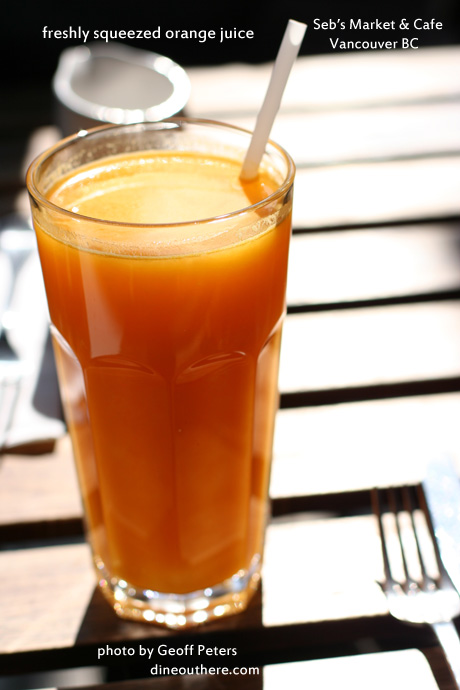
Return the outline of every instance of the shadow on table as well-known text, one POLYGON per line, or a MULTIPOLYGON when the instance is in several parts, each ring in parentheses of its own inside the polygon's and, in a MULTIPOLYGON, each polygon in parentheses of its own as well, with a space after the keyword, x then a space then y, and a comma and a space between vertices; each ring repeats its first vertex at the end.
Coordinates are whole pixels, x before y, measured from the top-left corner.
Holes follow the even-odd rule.
POLYGON ((254 639, 262 625, 262 591, 257 592, 247 610, 237 615, 182 631, 169 630, 152 624, 132 622, 118 618, 106 601, 99 589, 95 589, 79 629, 75 644, 82 649, 82 662, 88 665, 99 664, 105 667, 106 682, 150 678, 154 675, 165 675, 171 679, 167 689, 180 688, 236 688, 256 690, 263 687, 262 672, 254 673, 250 677, 227 674, 224 686, 222 673, 210 673, 208 668, 229 667, 250 668, 260 667, 262 660, 250 650, 254 645, 254 639), (171 672, 172 667, 185 668, 187 672, 173 680, 171 672), (220 655, 213 652, 215 647, 236 651, 220 655), (212 653, 198 652, 198 645, 209 649, 212 653), (148 653, 141 654, 141 650, 153 650, 149 660, 148 653), (162 655, 158 650, 159 645, 163 645, 162 655))

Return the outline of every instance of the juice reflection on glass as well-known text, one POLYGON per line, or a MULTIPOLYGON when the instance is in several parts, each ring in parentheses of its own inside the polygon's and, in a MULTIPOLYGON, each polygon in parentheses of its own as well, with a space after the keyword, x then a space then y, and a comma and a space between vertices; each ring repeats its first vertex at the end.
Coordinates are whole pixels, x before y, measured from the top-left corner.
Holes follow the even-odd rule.
POLYGON ((244 609, 259 580, 265 527, 274 418, 278 400, 277 385, 280 338, 284 311, 294 169, 291 159, 278 147, 269 143, 257 179, 243 184, 238 176, 250 136, 246 132, 216 123, 178 120, 155 124, 103 128, 70 138, 38 158, 28 172, 28 185, 48 301, 61 392, 76 459, 89 536, 101 588, 119 615, 179 627, 198 623, 244 609))

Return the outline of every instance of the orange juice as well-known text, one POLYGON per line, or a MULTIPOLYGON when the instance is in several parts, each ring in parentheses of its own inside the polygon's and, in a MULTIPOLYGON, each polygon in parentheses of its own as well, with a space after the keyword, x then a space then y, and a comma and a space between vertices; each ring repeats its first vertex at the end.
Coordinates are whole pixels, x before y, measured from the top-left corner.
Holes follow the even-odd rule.
POLYGON ((186 602, 192 599, 196 617, 198 593, 215 592, 222 608, 243 605, 257 580, 262 556, 274 420, 277 403, 277 379, 281 326, 285 308, 285 291, 290 229, 290 201, 270 202, 280 185, 268 168, 254 181, 244 185, 238 178, 240 163, 227 156, 162 150, 138 152, 102 158, 64 176, 47 191, 48 214, 35 215, 35 224, 50 313, 61 391, 76 458, 89 535, 102 587, 119 614, 162 622, 164 616, 176 616, 178 626, 191 622, 186 602), (149 605, 173 593, 175 605, 150 609, 149 605), (49 218, 53 205, 62 210, 59 221, 49 218), (224 582, 230 587, 227 599, 219 594, 224 582))

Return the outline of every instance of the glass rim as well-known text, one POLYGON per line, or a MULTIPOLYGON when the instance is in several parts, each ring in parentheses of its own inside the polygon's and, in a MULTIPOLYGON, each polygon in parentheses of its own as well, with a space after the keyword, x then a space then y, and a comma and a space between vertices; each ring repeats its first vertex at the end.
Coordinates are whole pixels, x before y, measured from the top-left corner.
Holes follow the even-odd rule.
POLYGON ((287 170, 285 178, 278 188, 268 196, 257 202, 231 212, 221 215, 176 222, 148 223, 140 223, 103 219, 91 216, 87 216, 62 207, 49 200, 40 190, 36 179, 42 166, 56 153, 69 147, 76 142, 95 136, 106 131, 145 129, 155 130, 170 129, 186 124, 222 128, 252 137, 251 131, 241 127, 220 121, 202 118, 172 117, 156 122, 144 122, 125 124, 108 124, 80 131, 60 140, 37 156, 29 165, 26 175, 26 185, 29 195, 38 203, 53 212, 62 214, 77 221, 87 221, 107 227, 130 228, 152 228, 182 227, 210 223, 217 221, 234 218, 251 211, 255 211, 274 202, 285 194, 293 184, 296 169, 294 161, 284 148, 271 139, 268 140, 265 151, 270 147, 280 154, 287 164, 287 170))

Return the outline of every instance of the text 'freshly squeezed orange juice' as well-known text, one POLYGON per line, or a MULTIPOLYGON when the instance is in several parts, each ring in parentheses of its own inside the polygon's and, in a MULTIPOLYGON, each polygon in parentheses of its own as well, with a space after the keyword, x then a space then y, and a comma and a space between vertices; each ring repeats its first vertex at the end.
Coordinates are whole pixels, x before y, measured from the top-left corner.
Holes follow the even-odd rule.
MULTIPOLYGON (((47 195, 50 202, 72 213, 62 213, 59 230, 51 232, 44 221, 35 223, 52 324, 57 363, 67 420, 72 436, 92 547, 102 583, 112 594, 114 582, 144 598, 165 593, 189 594, 259 570, 263 545, 274 415, 278 400, 277 381, 281 325, 285 308, 286 271, 290 232, 290 203, 283 214, 255 209, 249 214, 234 214, 270 196, 279 186, 268 171, 249 184, 239 182, 240 164, 226 157, 158 151, 109 157, 82 168, 58 183, 47 195), (97 229, 94 219, 117 221, 97 229), (213 222, 194 222, 217 217, 213 222)), ((123 596, 118 595, 118 605, 123 609, 123 596)))

